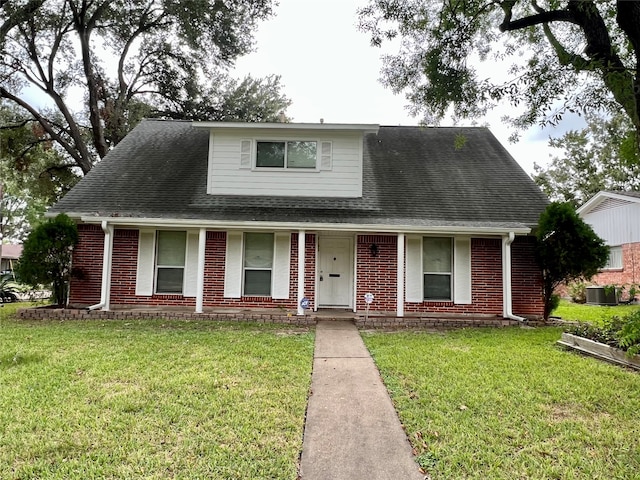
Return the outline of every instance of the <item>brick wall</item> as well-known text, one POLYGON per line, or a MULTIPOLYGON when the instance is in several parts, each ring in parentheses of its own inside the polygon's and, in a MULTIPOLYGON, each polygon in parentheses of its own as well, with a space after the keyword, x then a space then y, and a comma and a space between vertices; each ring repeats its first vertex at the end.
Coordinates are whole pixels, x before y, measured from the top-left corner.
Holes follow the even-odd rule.
POLYGON ((544 310, 543 291, 542 272, 535 258, 535 238, 518 236, 511 245, 512 255, 512 310, 515 315, 526 316, 542 316, 544 310))
MULTIPOLYGON (((291 247, 289 299, 274 299, 266 297, 243 297, 239 299, 224 298, 224 287, 226 240, 226 232, 207 232, 205 264, 204 307, 277 308, 297 311, 298 242, 298 233, 291 233, 291 247)), ((315 252, 315 235, 307 234, 305 238, 305 294, 313 306, 314 300, 315 252)))
POLYGON ((621 286, 638 285, 640 282, 640 243, 630 243, 622 245, 622 254, 623 268, 614 270, 606 270, 593 277, 590 283, 601 285, 616 285, 621 286))
POLYGON ((93 305, 99 303, 101 296, 102 268, 104 244, 104 233, 99 225, 78 225, 79 237, 79 241, 73 251, 72 264, 72 277, 70 283, 70 305, 93 305))
MULTIPOLYGON (((502 315, 501 239, 476 239, 471 240, 472 305, 457 305, 452 302, 425 302, 404 304, 407 315, 426 313, 502 315)), ((380 234, 357 235, 356 250, 357 274, 356 287, 356 305, 358 313, 366 309, 364 293, 374 293, 375 299, 370 308, 372 312, 394 312, 396 308, 397 236, 380 234), (373 243, 378 247, 377 256, 373 255, 370 248, 373 243)), ((298 240, 297 233, 291 233, 290 299, 280 300, 263 297, 224 298, 226 232, 207 232, 205 262, 204 307, 265 308, 276 308, 294 313, 297 309, 297 284, 298 240)), ((136 297, 135 291, 138 244, 138 230, 116 229, 114 235, 111 294, 111 304, 115 306, 171 306, 195 308, 195 297, 185 298, 180 295, 154 295, 147 297, 136 297)), ((81 272, 83 277, 73 279, 71 285, 71 304, 78 306, 98 303, 100 299, 101 269, 104 234, 99 226, 80 225, 80 241, 74 252, 74 268, 81 272)), ((529 238, 517 237, 512 246, 513 288, 513 312, 519 315, 538 315, 542 314, 541 277, 533 255, 533 244, 529 238)), ((310 300, 312 309, 315 303, 315 255, 317 238, 315 234, 306 234, 305 294, 310 300)))
POLYGON ((357 270, 356 291, 356 310, 360 312, 366 309, 364 295, 371 292, 374 296, 374 300, 370 307, 370 311, 384 311, 391 312, 396 310, 397 294, 396 284, 397 278, 397 235, 358 235, 356 253, 357 270), (374 243, 379 250, 376 256, 372 254, 371 247, 374 243))
POLYGON ((472 238, 471 243, 471 268, 472 290, 472 303, 467 305, 457 305, 452 302, 431 302, 409 303, 405 304, 405 312, 410 313, 435 312, 467 314, 475 313, 501 315, 503 310, 502 301, 502 270, 501 239, 486 239, 472 238))

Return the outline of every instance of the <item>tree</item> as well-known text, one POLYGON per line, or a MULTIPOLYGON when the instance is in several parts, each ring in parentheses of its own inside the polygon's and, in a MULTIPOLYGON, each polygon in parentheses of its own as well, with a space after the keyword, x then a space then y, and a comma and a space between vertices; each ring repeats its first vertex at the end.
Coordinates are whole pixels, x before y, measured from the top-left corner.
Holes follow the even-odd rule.
POLYGON ((576 208, 583 204, 601 190, 640 190, 640 154, 635 145, 635 132, 625 115, 619 113, 609 118, 593 115, 587 116, 588 127, 578 131, 569 131, 560 138, 550 140, 550 146, 563 149, 563 155, 554 158, 549 166, 544 167, 534 164, 535 175, 533 179, 551 199, 570 203, 576 208))
MULTIPOLYGON (((250 102, 259 97, 258 93, 241 96, 234 87, 256 88, 268 101, 263 104, 280 112, 291 103, 280 92, 279 78, 271 77, 263 81, 249 78, 239 85, 226 73, 238 57, 249 52, 253 46, 252 34, 258 22, 272 16, 272 0, 192 0, 188 2, 148 0, 62 0, 9 2, 0 0, 0 96, 26 110, 40 125, 43 132, 61 148, 84 173, 89 172, 97 158, 103 158, 143 116, 210 119, 201 117, 224 107, 233 99, 250 102), (34 91, 48 100, 48 109, 39 108, 34 91)), ((262 118, 274 112, 262 112, 262 118)), ((236 110, 247 113, 242 106, 236 110)))
POLYGON ((373 45, 380 45, 386 40, 401 39, 400 53, 384 57, 383 81, 396 92, 406 91, 415 113, 424 112, 429 122, 438 121, 451 111, 456 117, 471 118, 480 117, 500 100, 509 100, 512 105, 524 107, 524 112, 512 121, 516 127, 527 127, 538 122, 545 124, 558 122, 565 112, 602 109, 612 112, 622 109, 640 137, 640 2, 630 1, 549 0, 544 2, 535 0, 370 0, 369 5, 359 11, 361 29, 370 34, 373 45), (511 61, 508 80, 484 78, 479 72, 477 60, 494 62, 511 61))
POLYGON ((581 219, 570 204, 566 203, 554 202, 547 207, 540 217, 536 234, 536 255, 543 272, 544 318, 547 319, 551 313, 553 305, 554 291, 560 284, 580 280, 588 280, 594 275, 606 264, 609 252, 603 240, 596 235, 592 228, 581 219))
POLYGON ((22 281, 35 287, 39 285, 52 285, 52 302, 57 305, 66 305, 67 290, 71 269, 71 258, 73 247, 78 243, 78 232, 76 224, 66 214, 60 214, 53 219, 49 219, 32 230, 23 245, 23 251, 16 270, 17 275, 22 281))
POLYGON ((79 178, 72 165, 52 146, 51 142, 36 123, 17 109, 0 103, 0 238, 21 243, 32 224, 39 222, 47 207, 53 203, 68 191, 79 178))

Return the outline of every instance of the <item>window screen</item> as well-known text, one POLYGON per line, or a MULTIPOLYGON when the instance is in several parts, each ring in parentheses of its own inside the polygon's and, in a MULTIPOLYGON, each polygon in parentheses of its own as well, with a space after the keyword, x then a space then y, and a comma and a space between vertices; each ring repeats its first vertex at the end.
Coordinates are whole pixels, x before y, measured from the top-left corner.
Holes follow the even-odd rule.
POLYGON ((186 232, 182 231, 157 231, 157 238, 156 269, 156 293, 172 293, 179 294, 183 293, 184 274, 186 247, 186 232))
POLYGON ((271 233, 246 233, 244 247, 244 295, 271 296, 271 281, 274 253, 274 235, 271 233))
POLYGON ((451 300, 452 296, 452 239, 445 237, 425 237, 423 240, 423 263, 424 285, 424 300, 451 300))

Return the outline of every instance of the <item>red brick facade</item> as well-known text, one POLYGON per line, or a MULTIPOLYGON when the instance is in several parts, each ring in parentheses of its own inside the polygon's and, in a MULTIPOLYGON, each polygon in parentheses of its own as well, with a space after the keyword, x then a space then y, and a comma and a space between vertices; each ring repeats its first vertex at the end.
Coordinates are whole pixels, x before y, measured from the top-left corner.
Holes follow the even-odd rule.
POLYGON ((542 316, 544 309, 543 289, 542 274, 535 258, 535 237, 516 237, 511 247, 512 267, 512 309, 514 314, 522 316, 542 316))
POLYGON ((604 270, 591 279, 591 283, 598 285, 612 285, 621 286, 640 285, 640 243, 622 244, 622 255, 623 269, 604 270))
MULTIPOLYGON (((433 302, 405 303, 406 315, 429 313, 503 315, 501 239, 473 238, 471 244, 472 304, 458 306, 452 302, 433 302)), ((362 313, 366 308, 364 293, 373 293, 376 299, 370 308, 372 312, 395 312, 397 304, 397 236, 390 234, 357 235, 356 248, 356 310, 362 313), (378 247, 375 256, 371 250, 372 243, 378 247)), ((280 300, 263 297, 223 298, 226 245, 226 232, 210 231, 206 235, 203 307, 270 308, 294 312, 297 308, 298 234, 291 233, 291 245, 289 299, 280 300)), ((114 234, 110 304, 114 307, 137 306, 163 306, 195 308, 195 298, 178 295, 135 296, 138 244, 138 230, 116 229, 114 234)), ((104 234, 99 226, 79 225, 80 241, 74 252, 74 268, 79 275, 71 281, 70 305, 85 306, 99 303, 100 299, 104 234)), ((527 316, 542 315, 541 277, 533 256, 533 244, 529 239, 518 237, 512 245, 512 286, 513 314, 527 316)), ((305 294, 310 300, 312 309, 315 304, 316 234, 305 234, 305 294)))

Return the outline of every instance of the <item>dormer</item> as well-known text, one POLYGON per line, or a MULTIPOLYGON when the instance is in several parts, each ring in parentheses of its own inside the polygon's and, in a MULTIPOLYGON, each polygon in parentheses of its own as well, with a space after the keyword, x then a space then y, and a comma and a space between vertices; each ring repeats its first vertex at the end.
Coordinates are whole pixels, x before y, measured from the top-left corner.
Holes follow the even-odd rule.
POLYGON ((376 133, 380 126, 367 124, 254 123, 229 122, 194 122, 194 127, 210 129, 209 141, 207 193, 213 195, 290 196, 357 198, 362 197, 363 171, 363 138, 366 133, 376 133))

